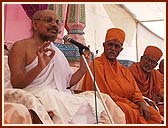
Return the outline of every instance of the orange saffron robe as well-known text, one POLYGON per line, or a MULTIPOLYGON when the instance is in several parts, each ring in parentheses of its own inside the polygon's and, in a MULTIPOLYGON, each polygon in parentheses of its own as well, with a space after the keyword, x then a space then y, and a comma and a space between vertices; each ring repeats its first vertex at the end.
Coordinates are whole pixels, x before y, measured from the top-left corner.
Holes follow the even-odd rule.
MULTIPOLYGON (((149 107, 149 108, 151 112, 151 120, 146 121, 143 116, 140 115, 139 108, 137 104, 134 104, 139 101, 144 101, 142 94, 139 89, 131 73, 127 68, 123 66, 117 61, 113 64, 110 63, 106 58, 104 53, 99 57, 98 57, 94 60, 95 74, 96 81, 101 92, 105 93, 111 96, 111 97, 122 110, 125 114, 126 122, 128 124, 146 124, 150 123, 152 124, 157 123, 161 123, 161 119, 160 115, 153 107, 149 107)), ((89 73, 87 72, 84 78, 83 84, 82 86, 82 90, 94 90, 94 85, 89 73)), ((90 67, 93 73, 93 64, 91 64, 90 67)))
POLYGON ((161 75, 159 76, 156 77, 159 78, 161 82, 160 87, 160 95, 164 97, 164 74, 162 74, 158 69, 155 71, 159 73, 156 73, 161 75))
MULTIPOLYGON (((132 64, 129 69, 133 75, 135 79, 140 90, 144 96, 149 98, 154 101, 157 102, 155 99, 155 95, 158 96, 163 96, 164 90, 164 78, 163 74, 162 74, 157 70, 153 69, 148 75, 147 77, 143 71, 140 66, 140 62, 138 62, 133 64, 132 64)), ((159 109, 161 114, 164 115, 163 112, 164 114, 164 106, 162 105, 158 105, 159 109)))

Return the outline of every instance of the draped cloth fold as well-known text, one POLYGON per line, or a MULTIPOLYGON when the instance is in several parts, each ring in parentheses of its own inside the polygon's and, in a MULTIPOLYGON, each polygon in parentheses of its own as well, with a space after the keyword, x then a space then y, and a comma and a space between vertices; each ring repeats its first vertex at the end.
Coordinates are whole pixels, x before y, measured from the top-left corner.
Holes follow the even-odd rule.
MULTIPOLYGON (((116 60, 114 63, 110 63, 106 58, 104 53, 99 57, 97 57, 94 61, 95 68, 93 65, 89 65, 93 73, 94 68, 95 70, 96 74, 95 72, 96 81, 98 85, 101 92, 106 93, 107 93, 122 110, 125 114, 126 118, 126 123, 131 124, 135 124, 144 123, 142 124, 151 123, 161 123, 161 119, 159 114, 154 108, 150 107, 149 108, 151 112, 152 117, 150 121, 146 121, 143 116, 140 115, 139 108, 136 102, 143 101, 144 101, 143 97, 130 71, 125 67, 119 64, 120 63, 116 60)), ((93 90, 94 88, 93 83, 89 74, 90 73, 86 73, 82 87, 82 90, 93 90)))
MULTIPOLYGON (((50 48, 56 51, 54 56, 49 63, 33 81, 32 83, 25 88, 24 89, 24 90, 28 90, 35 87, 44 87, 57 89, 58 91, 71 92, 65 88, 69 86, 69 83, 73 72, 69 65, 69 64, 63 53, 52 43, 51 43, 49 47, 50 48)), ((32 69, 36 66, 37 66, 38 62, 38 57, 36 57, 31 64, 27 65, 26 68, 26 72, 30 71, 32 69)), ((49 51, 48 54, 50 54, 49 51)))
MULTIPOLYGON (((51 43, 49 47, 55 50, 55 54, 51 61, 49 63, 42 71, 34 80, 31 84, 27 86, 24 90, 29 92, 33 94, 41 103, 47 112, 51 112, 51 110, 54 114, 54 115, 52 119, 53 123, 74 124, 72 123, 81 124, 91 124, 96 123, 96 118, 94 100, 94 93, 91 91, 84 92, 79 94, 72 94, 71 91, 66 89, 69 85, 72 74, 73 73, 70 67, 68 62, 62 52, 51 43)), ((112 100, 109 100, 108 96, 104 94, 104 98, 110 108, 112 108, 111 111, 113 113, 115 112, 119 114, 120 119, 119 120, 115 120, 115 123, 125 123, 125 119, 123 113, 112 100)), ((98 109, 97 110, 99 123, 109 123, 107 116, 99 98, 97 98, 97 105, 98 109)), ((32 63, 26 66, 26 72, 30 71, 33 68, 38 64, 38 58, 36 57, 32 63)))
POLYGON ((4 123, 7 124, 20 124, 18 123, 27 124, 32 124, 31 116, 28 110, 25 106, 21 104, 13 103, 5 102, 4 105, 4 123))
MULTIPOLYGON (((133 75, 141 92, 142 92, 143 96, 147 97, 152 100, 156 102, 156 103, 158 102, 156 98, 156 96, 160 97, 163 96, 164 84, 164 78, 162 74, 158 71, 154 69, 154 70, 151 71, 148 75, 147 77, 141 68, 140 65, 139 61, 138 63, 135 63, 131 65, 129 69, 133 75)), ((158 105, 160 109, 160 111, 162 114, 163 116, 164 106, 162 103, 162 105, 158 105)))
POLYGON ((143 95, 153 100, 154 100, 154 95, 157 94, 155 95, 160 95, 161 83, 162 85, 161 79, 162 81, 161 76, 161 74, 156 70, 152 70, 148 76, 146 77, 145 73, 143 71, 140 66, 140 63, 134 63, 134 65, 133 63, 129 69, 133 75, 137 83, 137 84, 143 95))
MULTIPOLYGON (((47 112, 44 108, 42 104, 40 102, 35 96, 28 92, 23 90, 24 89, 19 89, 7 88, 9 89, 5 89, 4 96, 4 101, 5 103, 20 104, 26 107, 28 111, 29 110, 33 110, 37 115, 44 125, 45 124, 53 124, 53 122, 49 116, 47 112)), ((12 118, 13 118, 13 116, 9 116, 12 118)), ((3 106, 6 107, 7 107, 8 106, 3 106)), ((8 108, 4 108, 6 109, 8 108)))

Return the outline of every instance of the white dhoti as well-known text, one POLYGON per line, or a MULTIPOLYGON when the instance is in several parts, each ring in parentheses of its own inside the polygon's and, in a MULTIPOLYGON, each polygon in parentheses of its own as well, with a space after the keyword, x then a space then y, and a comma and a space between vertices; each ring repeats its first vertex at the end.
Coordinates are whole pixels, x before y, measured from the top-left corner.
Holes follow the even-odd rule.
MULTIPOLYGON (((29 90, 32 94, 36 96, 43 105, 44 107, 47 111, 52 111, 54 114, 53 121, 54 123, 58 123, 69 124, 67 123, 73 124, 71 123, 80 124, 91 124, 96 123, 96 118, 94 102, 94 96, 92 92, 86 92, 79 94, 69 94, 65 92, 58 92, 57 90, 44 88, 34 88, 36 89, 29 90)), ((100 102, 100 100, 98 100, 98 115, 100 118, 100 113, 103 112, 103 108, 100 102)))
MULTIPOLYGON (((71 94, 71 91, 66 89, 69 85, 69 83, 71 79, 72 73, 73 73, 70 67, 68 62, 62 52, 57 49, 54 45, 55 44, 51 44, 50 47, 55 50, 55 55, 50 62, 42 71, 30 85, 23 89, 30 92, 39 99, 39 100, 47 111, 51 111, 55 114, 54 115, 52 119, 54 123, 58 123, 69 124, 73 123, 80 124, 91 124, 96 123, 95 104, 95 100, 94 102, 95 97, 93 92, 86 92, 78 94, 71 94)), ((117 119, 114 119, 114 123, 125 123, 125 116, 124 114, 118 106, 111 100, 109 105, 112 110, 108 110, 111 112, 113 118, 117 117, 117 119), (117 114, 118 116, 115 115, 117 114)), ((109 121, 105 112, 103 106, 100 101, 101 100, 97 98, 97 109, 98 119, 100 123, 109 123, 109 121)), ((30 65, 26 66, 26 71, 28 72, 29 71, 37 65, 38 61, 37 56, 35 59, 30 65)))

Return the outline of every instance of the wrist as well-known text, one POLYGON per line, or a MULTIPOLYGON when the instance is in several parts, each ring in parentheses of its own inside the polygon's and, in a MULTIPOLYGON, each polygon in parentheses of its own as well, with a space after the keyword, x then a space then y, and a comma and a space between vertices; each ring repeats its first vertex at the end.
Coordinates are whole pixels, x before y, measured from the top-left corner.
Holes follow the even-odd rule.
POLYGON ((144 101, 140 101, 135 103, 139 106, 140 106, 146 103, 144 101))
POLYGON ((38 64, 36 67, 36 70, 41 71, 46 67, 43 65, 38 64))

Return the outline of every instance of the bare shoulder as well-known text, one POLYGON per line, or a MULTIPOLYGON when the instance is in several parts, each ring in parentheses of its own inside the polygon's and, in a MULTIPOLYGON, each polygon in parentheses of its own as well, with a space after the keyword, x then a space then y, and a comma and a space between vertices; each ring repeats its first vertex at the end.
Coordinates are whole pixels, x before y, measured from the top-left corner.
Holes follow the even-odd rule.
POLYGON ((13 55, 17 56, 21 56, 26 54, 28 49, 30 46, 32 41, 31 40, 33 39, 30 38, 29 38, 15 42, 12 48, 11 49, 10 54, 13 55))
POLYGON ((17 62, 20 63, 20 61, 25 61, 27 52, 27 49, 29 45, 29 42, 32 42, 30 40, 32 39, 29 38, 27 39, 21 40, 14 43, 13 47, 12 47, 10 52, 9 55, 9 63, 16 64, 17 62))
POLYGON ((14 49, 20 50, 18 52, 21 50, 21 51, 26 50, 27 44, 28 46, 31 39, 29 38, 27 39, 26 39, 15 42, 11 50, 14 49))
POLYGON ((36 50, 36 40, 33 38, 29 38, 15 42, 9 54, 9 60, 11 61, 8 61, 15 64, 17 63, 21 63, 23 64, 24 62, 24 65, 27 65, 32 62, 37 55, 36 52, 37 48, 36 50))

